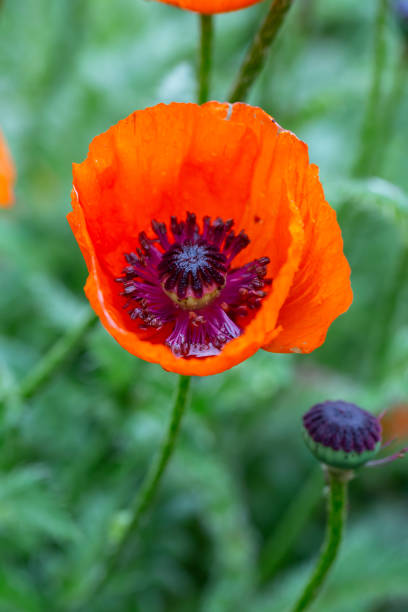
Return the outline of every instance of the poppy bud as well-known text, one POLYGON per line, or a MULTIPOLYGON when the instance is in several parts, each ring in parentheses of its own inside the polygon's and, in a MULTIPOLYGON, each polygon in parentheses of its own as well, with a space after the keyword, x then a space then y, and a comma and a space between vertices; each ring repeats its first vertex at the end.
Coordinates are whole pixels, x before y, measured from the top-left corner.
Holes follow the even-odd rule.
POLYGON ((373 415, 354 404, 338 400, 336 401, 328 401, 315 405, 303 416, 304 432, 305 441, 312 453, 323 463, 333 467, 350 470, 361 466, 371 459, 379 450, 381 445, 382 431, 380 420, 373 415))
POLYGON ((408 0, 396 0, 393 5, 394 11, 397 21, 399 27, 403 35, 406 39, 408 44, 408 0))

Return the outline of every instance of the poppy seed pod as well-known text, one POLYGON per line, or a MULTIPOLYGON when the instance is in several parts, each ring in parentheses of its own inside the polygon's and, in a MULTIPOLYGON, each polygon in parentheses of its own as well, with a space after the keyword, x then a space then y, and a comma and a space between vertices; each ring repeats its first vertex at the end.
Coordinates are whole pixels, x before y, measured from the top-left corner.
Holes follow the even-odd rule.
POLYGON ((377 454, 381 446, 382 430, 381 424, 378 418, 354 404, 338 400, 336 401, 327 401, 313 406, 303 417, 304 435, 307 446, 319 461, 329 466, 344 469, 355 469, 365 464, 377 454))

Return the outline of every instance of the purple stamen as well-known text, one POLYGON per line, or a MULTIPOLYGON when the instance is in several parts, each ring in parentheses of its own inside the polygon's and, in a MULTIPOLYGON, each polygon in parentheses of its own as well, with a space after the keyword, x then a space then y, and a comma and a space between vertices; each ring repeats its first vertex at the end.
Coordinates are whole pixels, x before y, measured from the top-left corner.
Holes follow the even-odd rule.
POLYGON ((156 238, 149 238, 144 231, 139 234, 139 246, 135 252, 125 254, 127 265, 123 270, 123 276, 115 280, 123 284, 122 294, 126 299, 124 306, 133 320, 138 320, 142 329, 154 328, 159 330, 167 325, 168 333, 166 343, 177 357, 204 357, 218 354, 226 343, 240 335, 243 329, 236 322, 259 308, 266 294, 265 287, 271 285, 272 279, 265 278, 269 258, 263 257, 250 262, 239 268, 231 268, 232 260, 251 242, 243 230, 237 234, 232 230, 233 220, 222 221, 219 217, 213 221, 207 216, 203 218, 201 233, 194 213, 187 213, 185 221, 178 221, 176 217, 170 217, 170 227, 173 240, 168 234, 166 224, 153 220, 151 225, 156 238))

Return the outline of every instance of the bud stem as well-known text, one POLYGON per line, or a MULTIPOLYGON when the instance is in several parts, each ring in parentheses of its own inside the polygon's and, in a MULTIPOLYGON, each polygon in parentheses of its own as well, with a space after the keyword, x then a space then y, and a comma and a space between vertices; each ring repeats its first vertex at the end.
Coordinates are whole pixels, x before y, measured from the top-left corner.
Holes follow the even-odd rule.
POLYGON ((238 75, 228 98, 229 102, 244 101, 253 83, 263 67, 264 66, 269 48, 278 33, 286 15, 294 0, 272 0, 270 8, 254 39, 252 44, 248 51, 239 71, 238 75))
POLYGON ((307 609, 317 596, 323 583, 337 556, 342 539, 345 524, 346 516, 347 484, 349 477, 349 472, 342 470, 336 470, 329 467, 328 472, 329 499, 328 497, 328 519, 325 540, 319 558, 310 578, 300 597, 294 607, 292 612, 300 612, 307 609))
POLYGON ((210 84, 210 75, 212 63, 213 24, 213 19, 212 15, 200 15, 200 55, 199 62, 198 85, 198 103, 202 104, 208 101, 210 84))

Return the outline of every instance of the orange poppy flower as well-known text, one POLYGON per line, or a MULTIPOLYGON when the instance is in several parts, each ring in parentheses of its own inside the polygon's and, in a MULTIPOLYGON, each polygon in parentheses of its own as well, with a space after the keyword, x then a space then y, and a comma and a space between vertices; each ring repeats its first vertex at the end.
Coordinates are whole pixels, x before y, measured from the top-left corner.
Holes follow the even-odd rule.
POLYGON ((207 375, 224 371, 254 354, 260 347, 273 352, 309 353, 322 344, 331 322, 348 308, 352 300, 349 265, 343 254, 341 235, 335 213, 325 201, 316 166, 309 164, 307 146, 258 108, 243 104, 209 102, 200 107, 194 104, 161 105, 136 112, 93 140, 86 161, 73 166, 72 212, 67 216, 88 266, 89 275, 85 290, 90 302, 105 327, 126 350, 143 359, 161 364, 165 369, 187 375, 207 375))
POLYGON ((6 207, 11 205, 14 201, 13 188, 15 173, 14 166, 8 149, 4 138, 0 129, 0 206, 6 207))
POLYGON ((408 403, 402 403, 392 406, 390 410, 386 412, 382 418, 382 422, 384 434, 384 439, 387 440, 399 439, 408 440, 408 403))
POLYGON ((228 12, 242 9, 248 7, 261 1, 262 0, 158 0, 164 3, 174 5, 184 10, 188 10, 204 14, 212 14, 228 12))

